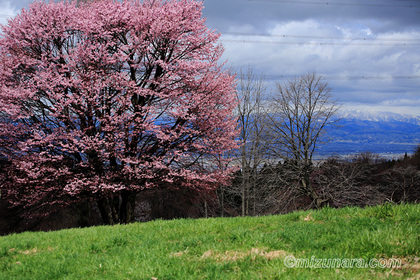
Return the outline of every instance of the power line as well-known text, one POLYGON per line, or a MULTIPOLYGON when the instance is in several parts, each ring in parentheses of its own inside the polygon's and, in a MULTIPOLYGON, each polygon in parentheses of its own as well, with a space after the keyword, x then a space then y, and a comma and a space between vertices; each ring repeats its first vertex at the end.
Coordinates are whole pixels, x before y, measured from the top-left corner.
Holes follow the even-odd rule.
POLYGON ((250 2, 271 2, 276 3, 297 4, 306 4, 315 5, 336 6, 347 6, 376 7, 380 7, 401 8, 420 8, 420 6, 415 6, 410 4, 408 5, 396 5, 388 4, 366 3, 355 3, 335 2, 331 2, 325 1, 327 2, 315 1, 298 1, 276 0, 247 0, 250 2))
MULTIPOLYGON (((420 81, 420 75, 392 75, 384 73, 379 73, 375 76, 371 75, 348 75, 332 74, 328 74, 318 73, 323 79, 328 80, 411 80, 420 81)), ((289 79, 299 78, 302 74, 297 73, 293 74, 262 74, 258 77, 266 81, 271 81, 289 79)), ((232 68, 234 71, 238 71, 243 68, 237 66, 232 68)))
POLYGON ((341 45, 364 46, 368 47, 369 46, 392 47, 416 47, 420 46, 420 43, 415 44, 415 43, 410 44, 404 43, 399 44, 375 43, 368 43, 368 44, 349 42, 302 42, 294 41, 296 42, 286 41, 271 41, 253 40, 231 39, 220 39, 221 42, 237 43, 258 44, 272 44, 295 45, 302 45, 325 46, 337 46, 341 45))
POLYGON ((420 79, 420 76, 414 76, 416 75, 410 76, 363 76, 330 76, 326 75, 325 77, 326 79, 339 80, 415 80, 420 79))
MULTIPOLYGON (((412 75, 408 75, 388 76, 367 76, 369 75, 363 76, 358 76, 344 75, 346 76, 340 75, 321 75, 323 79, 328 80, 420 80, 420 76, 412 75)), ((295 78, 300 77, 300 75, 294 74, 288 74, 280 75, 282 74, 278 75, 263 75, 263 80, 268 81, 291 79, 295 78)))
POLYGON ((349 37, 327 36, 303 35, 296 35, 276 34, 256 33, 234 32, 222 32, 222 35, 245 36, 259 37, 280 38, 306 39, 325 40, 334 40, 357 41, 378 41, 401 42, 416 42, 420 43, 420 39, 400 38, 384 38, 362 37, 349 37))

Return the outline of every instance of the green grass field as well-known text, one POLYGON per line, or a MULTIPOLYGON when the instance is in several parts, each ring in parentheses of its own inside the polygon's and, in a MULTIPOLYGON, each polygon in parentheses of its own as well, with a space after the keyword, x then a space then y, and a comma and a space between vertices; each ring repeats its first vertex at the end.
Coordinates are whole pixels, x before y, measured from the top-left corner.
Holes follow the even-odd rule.
POLYGON ((53 232, 29 232, 0 237, 0 279, 385 279, 420 279, 420 205, 392 205, 387 204, 376 207, 332 209, 328 207, 318 211, 306 211, 277 216, 234 218, 219 218, 192 220, 155 221, 146 223, 64 230, 53 232), (398 259, 397 268, 380 267, 398 259), (335 264, 327 263, 328 259, 336 259, 335 264), (328 268, 322 268, 322 263, 327 264, 328 268), (297 267, 286 267, 294 263, 297 267))

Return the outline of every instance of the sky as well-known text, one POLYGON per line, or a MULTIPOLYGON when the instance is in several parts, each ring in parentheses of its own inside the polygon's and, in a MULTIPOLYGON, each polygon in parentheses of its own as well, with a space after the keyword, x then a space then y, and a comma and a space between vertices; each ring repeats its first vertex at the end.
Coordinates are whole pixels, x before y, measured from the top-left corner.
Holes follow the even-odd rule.
MULTIPOLYGON (((333 97, 344 109, 393 112, 420 116, 420 0, 228 0, 203 0, 203 14, 207 21, 207 26, 221 33, 220 40, 226 50, 221 60, 226 61, 225 66, 237 72, 243 69, 252 69, 255 74, 263 76, 267 84, 268 91, 275 91, 275 83, 283 83, 289 79, 305 74, 314 72, 322 76, 332 89, 333 97)), ((33 0, 0 0, 0 23, 5 23, 7 17, 15 15, 33 0)))
POLYGON ((204 0, 204 15, 207 19, 207 25, 221 32, 221 40, 225 48, 224 58, 229 66, 236 70, 251 68, 258 74, 262 74, 270 85, 311 72, 321 74, 329 84, 335 99, 347 109, 357 109, 375 111, 384 111, 420 115, 420 0, 306 0, 287 1, 283 0, 204 0))

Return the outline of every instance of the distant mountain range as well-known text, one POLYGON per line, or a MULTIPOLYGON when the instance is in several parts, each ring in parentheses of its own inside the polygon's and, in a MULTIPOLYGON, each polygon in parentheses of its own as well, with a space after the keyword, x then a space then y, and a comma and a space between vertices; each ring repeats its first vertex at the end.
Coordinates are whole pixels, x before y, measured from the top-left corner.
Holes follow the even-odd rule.
POLYGON ((371 152, 387 158, 397 158, 402 156, 406 153, 411 154, 420 142, 420 116, 415 116, 386 112, 372 112, 357 110, 353 111, 342 111, 336 116, 340 119, 336 127, 329 127, 327 135, 332 141, 319 147, 319 156, 324 157, 332 155, 345 156, 350 156, 362 152, 371 152))
POLYGON ((353 110, 347 110, 339 112, 338 116, 345 119, 354 120, 362 120, 376 122, 386 122, 397 123, 395 122, 404 123, 409 123, 417 125, 420 125, 420 116, 415 116, 403 114, 394 113, 390 112, 375 112, 371 111, 353 110))

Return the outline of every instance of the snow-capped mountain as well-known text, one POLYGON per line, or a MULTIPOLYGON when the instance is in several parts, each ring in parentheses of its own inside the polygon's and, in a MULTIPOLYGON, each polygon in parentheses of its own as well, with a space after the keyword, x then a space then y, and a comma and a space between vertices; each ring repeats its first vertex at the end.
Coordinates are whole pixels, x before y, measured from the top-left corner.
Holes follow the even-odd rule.
POLYGON ((361 110, 341 110, 338 114, 339 117, 345 119, 355 119, 368 121, 379 122, 396 122, 409 123, 417 125, 420 125, 420 116, 416 116, 405 114, 401 114, 390 112, 367 111, 361 110))
POLYGON ((358 110, 346 111, 342 110, 336 115, 340 120, 335 127, 330 127, 327 134, 330 139, 329 143, 319 147, 319 153, 324 156, 328 156, 332 154, 339 155, 346 155, 364 152, 372 152, 389 158, 394 157, 399 157, 406 153, 411 154, 420 142, 420 116, 415 116, 386 112, 375 112, 358 110))

